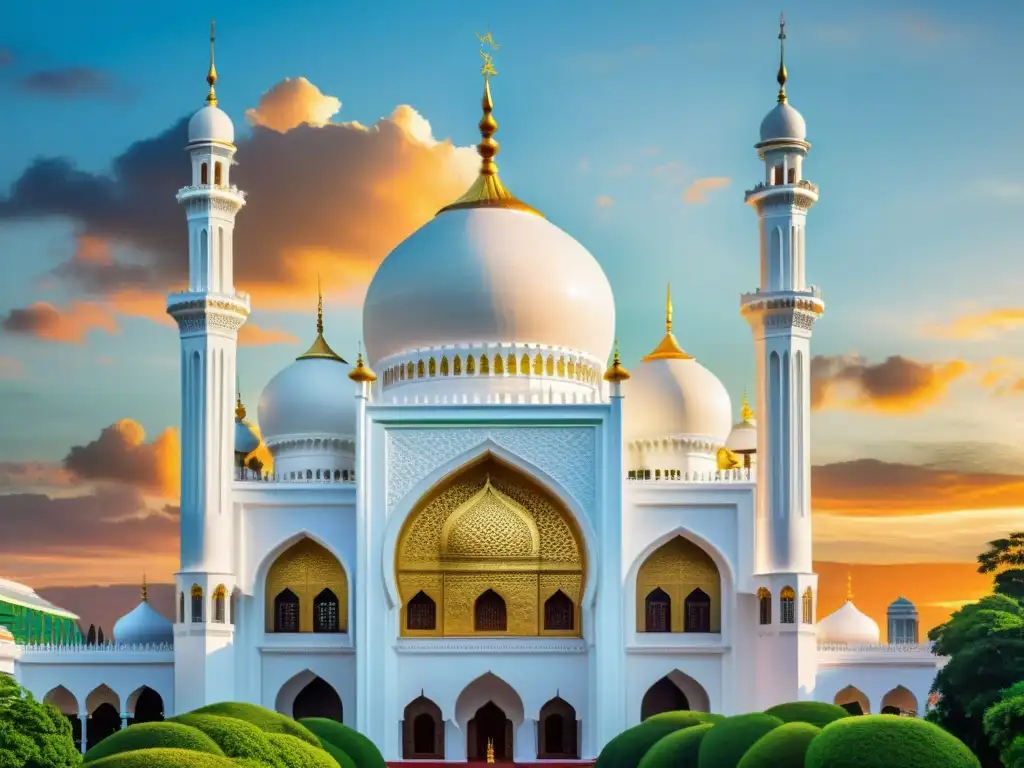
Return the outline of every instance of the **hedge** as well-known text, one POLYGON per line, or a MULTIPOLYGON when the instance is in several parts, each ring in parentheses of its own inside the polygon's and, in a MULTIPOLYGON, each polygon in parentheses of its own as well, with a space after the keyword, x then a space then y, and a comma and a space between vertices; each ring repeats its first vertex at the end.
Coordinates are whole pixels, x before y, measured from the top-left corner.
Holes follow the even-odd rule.
POLYGON ((738 764, 738 768, 788 768, 804 766, 805 756, 811 742, 821 732, 820 728, 806 722, 788 722, 771 731, 758 740, 746 753, 738 764))
MULTIPOLYGON (((277 753, 271 744, 267 735, 256 726, 243 720, 218 715, 187 713, 170 719, 165 722, 180 723, 195 728, 210 737, 228 758, 249 758, 271 766, 277 764, 277 753)), ((141 726, 131 726, 136 729, 141 726)))
POLYGON ((238 768, 238 764, 226 757, 206 753, 174 748, 150 748, 112 755, 89 764, 91 768, 238 768))
POLYGON ((701 744, 698 764, 699 768, 735 768, 748 750, 763 736, 784 724, 781 719, 764 713, 751 713, 727 718, 717 723, 704 737, 701 744))
POLYGON ((286 734, 274 733, 268 735, 268 739, 277 753, 280 763, 288 768, 341 768, 331 755, 317 745, 315 747, 297 737, 286 734))
POLYGON ((184 724, 167 722, 147 722, 116 731, 89 749, 83 759, 84 763, 89 764, 112 755, 154 748, 170 748, 210 754, 223 757, 224 753, 214 740, 201 731, 184 724))
POLYGON ((781 719, 785 723, 807 723, 822 728, 836 720, 852 716, 850 712, 838 705, 823 702, 804 701, 780 704, 765 710, 765 713, 781 719))
POLYGON ((682 710, 658 714, 623 732, 609 741, 602 750, 595 764, 595 768, 637 768, 640 762, 651 747, 665 736, 678 730, 705 723, 723 721, 722 716, 705 713, 682 710))
POLYGON ((252 704, 236 702, 221 702, 202 707, 188 714, 202 714, 217 715, 235 718, 249 723, 257 727, 267 734, 278 733, 294 736, 314 746, 319 748, 319 740, 308 730, 291 718, 268 709, 252 704))
POLYGON ((868 715, 839 720, 827 725, 811 743, 806 755, 805 768, 862 768, 867 765, 876 768, 980 768, 980 762, 962 742, 938 726, 921 719, 888 715, 868 715))
POLYGON ((678 730, 663 737, 650 748, 641 760, 638 768, 697 768, 700 748, 704 735, 714 727, 714 723, 702 723, 678 730))
POLYGON ((350 757, 357 768, 386 768, 385 762, 380 752, 372 741, 356 730, 344 725, 337 721, 324 718, 308 718, 300 721, 301 725, 321 740, 327 741, 350 757))

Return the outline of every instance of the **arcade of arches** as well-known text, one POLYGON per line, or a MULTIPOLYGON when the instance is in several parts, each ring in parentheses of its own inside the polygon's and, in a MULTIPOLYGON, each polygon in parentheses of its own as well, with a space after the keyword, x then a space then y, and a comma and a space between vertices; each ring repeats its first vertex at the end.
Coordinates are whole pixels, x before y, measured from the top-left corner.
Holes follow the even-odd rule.
POLYGON ((321 545, 309 538, 301 538, 279 555, 268 571, 265 583, 266 609, 266 631, 280 633, 317 632, 348 632, 348 584, 345 570, 337 558, 321 545))
POLYGON ((164 705, 162 697, 152 688, 142 686, 129 695, 125 703, 127 717, 121 718, 122 704, 117 694, 105 684, 97 687, 86 697, 85 711, 80 711, 78 702, 72 693, 62 685, 54 688, 43 697, 43 701, 54 705, 70 722, 76 746, 84 753, 88 747, 93 746, 120 729, 133 724, 162 721, 164 717, 164 705), (83 741, 83 723, 85 727, 83 741))
POLYGON ((518 636, 581 636, 580 606, 585 584, 585 550, 576 524, 563 504, 533 480, 490 454, 449 476, 422 499, 403 526, 396 551, 396 575, 402 604, 401 635, 418 637, 508 634, 518 636))
MULTIPOLYGON (((918 715, 919 705, 917 699, 911 691, 902 685, 897 685, 882 697, 879 709, 879 714, 890 714, 915 717, 918 715)), ((851 684, 839 691, 834 698, 833 702, 855 715, 868 714, 872 713, 870 701, 865 693, 851 684)))
POLYGON ((717 566, 708 554, 696 544, 680 536, 675 536, 649 555, 639 569, 636 584, 636 627, 638 632, 721 632, 721 578, 717 566))

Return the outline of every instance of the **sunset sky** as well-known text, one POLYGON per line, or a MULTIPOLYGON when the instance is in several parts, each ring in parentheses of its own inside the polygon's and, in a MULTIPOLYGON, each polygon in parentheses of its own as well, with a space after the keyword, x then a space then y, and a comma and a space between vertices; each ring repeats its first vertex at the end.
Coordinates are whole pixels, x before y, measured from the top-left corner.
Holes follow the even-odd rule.
MULTIPOLYGON (((632 366, 661 338, 665 283, 673 282, 676 337, 727 385, 736 403, 753 381, 753 346, 737 300, 758 282, 757 218, 741 198, 764 174, 753 148, 761 119, 775 103, 778 9, 756 0, 719 3, 564 1, 556 3, 271 2, 228 0, 194 7, 106 1, 102 9, 63 1, 56 15, 51 4, 19 3, 0 13, 0 88, 6 93, 0 147, 0 576, 59 591, 68 607, 105 623, 135 602, 135 590, 98 590, 98 585, 168 582, 176 566, 179 408, 177 333, 162 307, 186 271, 185 219, 173 196, 189 179, 184 124, 205 98, 209 17, 216 14, 219 105, 235 120, 239 163, 234 179, 250 196, 236 227, 236 281, 256 308, 239 338, 242 398, 252 407, 270 376, 307 347, 314 332, 317 272, 324 278, 327 337, 350 360, 361 335, 361 299, 375 267, 391 248, 464 190, 475 173, 481 83, 475 35, 490 26, 498 43, 494 89, 502 178, 512 191, 582 242, 602 264, 615 290, 623 362, 632 366)), ((990 587, 972 563, 987 541, 1024 526, 1024 279, 1019 222, 1024 211, 1024 102, 1020 96, 1024 7, 1016 3, 893 2, 823 3, 786 2, 790 102, 805 115, 812 148, 803 172, 822 192, 807 222, 807 271, 828 305, 813 338, 813 505, 822 615, 840 604, 851 572, 857 604, 883 624, 886 604, 901 594, 916 602, 928 627, 990 587)))

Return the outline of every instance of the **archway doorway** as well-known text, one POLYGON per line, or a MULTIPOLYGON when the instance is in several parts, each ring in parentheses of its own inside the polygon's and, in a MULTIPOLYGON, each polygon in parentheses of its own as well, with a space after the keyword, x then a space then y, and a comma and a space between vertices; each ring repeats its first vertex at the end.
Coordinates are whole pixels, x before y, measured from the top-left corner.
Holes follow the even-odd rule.
POLYGON ((296 696, 293 705, 293 719, 298 720, 313 717, 323 718, 343 722, 343 709, 340 697, 333 687, 320 677, 315 677, 296 696))
POLYGON ((492 701, 488 702, 478 709, 468 725, 467 759, 472 760, 486 760, 489 743, 493 749, 495 762, 512 760, 513 750, 512 736, 513 730, 512 722, 501 708, 492 701))
POLYGON ((134 698, 133 714, 131 720, 131 724, 139 724, 149 722, 161 722, 164 718, 164 706, 162 698, 157 692, 147 686, 144 686, 128 698, 130 707, 134 698))
POLYGON ((667 676, 662 678, 649 688, 642 701, 641 708, 641 720, 645 720, 657 714, 673 711, 690 709, 689 701, 681 689, 667 676))
POLYGON ((431 700, 422 695, 405 706, 403 722, 403 759, 427 759, 444 760, 444 726, 440 708, 431 700))
POLYGON ((880 713, 916 717, 918 712, 918 705, 916 697, 905 686, 899 685, 886 693, 882 700, 880 713))
POLYGON ((870 714, 871 710, 869 701, 866 695, 856 687, 851 685, 839 691, 836 695, 833 703, 842 707, 854 715, 859 715, 870 714))
POLYGON ((556 696, 540 709, 540 724, 538 757, 542 759, 560 758, 565 759, 579 759, 576 711, 568 702, 556 696))
POLYGON ((97 707, 90 715, 87 722, 86 735, 87 746, 91 748, 112 734, 120 730, 121 724, 120 714, 112 704, 105 702, 97 707))
POLYGON ((53 705, 67 718, 71 725, 73 737, 76 747, 80 748, 82 735, 82 721, 79 715, 79 705, 73 694, 63 686, 58 686, 43 696, 43 701, 53 705))

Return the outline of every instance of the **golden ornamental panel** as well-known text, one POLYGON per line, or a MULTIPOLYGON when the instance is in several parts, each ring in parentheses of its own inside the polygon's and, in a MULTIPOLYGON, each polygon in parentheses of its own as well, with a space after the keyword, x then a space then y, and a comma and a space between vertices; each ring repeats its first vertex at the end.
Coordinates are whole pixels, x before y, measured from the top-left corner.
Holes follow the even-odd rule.
POLYGON ((266 632, 274 632, 274 598, 286 589, 290 590, 299 598, 299 632, 313 632, 314 600, 325 589, 331 589, 338 601, 338 618, 340 631, 347 631, 348 607, 348 590, 347 577, 341 563, 326 549, 311 539, 303 538, 283 552, 275 561, 268 572, 265 584, 266 610, 266 632))
POLYGON ((445 573, 444 578, 444 619, 443 634, 447 636, 488 635, 513 635, 526 636, 538 634, 537 601, 538 575, 526 573, 506 574, 484 573, 445 573), (499 594, 506 603, 507 631, 498 633, 480 633, 475 630, 475 606, 477 598, 489 589, 499 594))
POLYGON ((637 575, 636 592, 636 631, 645 631, 646 619, 646 596, 658 587, 670 597, 670 626, 672 632, 683 632, 685 623, 685 600, 694 590, 700 589, 710 597, 710 632, 721 632, 721 578, 716 565, 709 555, 697 545, 681 536, 676 536, 653 552, 641 566, 637 575))

